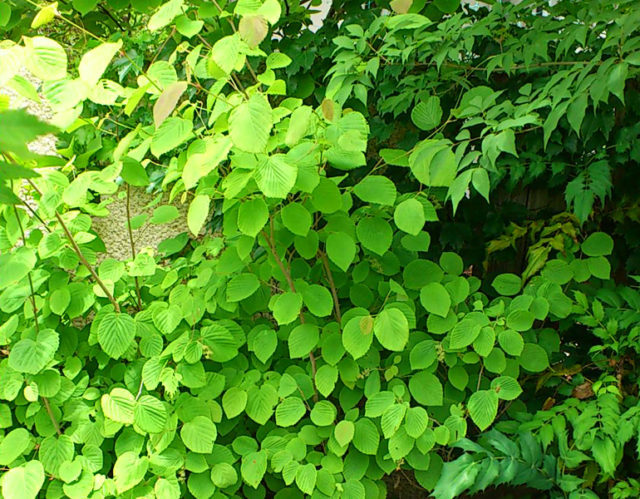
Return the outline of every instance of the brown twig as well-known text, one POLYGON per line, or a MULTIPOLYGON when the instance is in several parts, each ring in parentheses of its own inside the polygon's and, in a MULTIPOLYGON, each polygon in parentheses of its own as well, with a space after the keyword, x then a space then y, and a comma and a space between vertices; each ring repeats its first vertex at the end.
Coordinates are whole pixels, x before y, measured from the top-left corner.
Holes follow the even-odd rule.
POLYGON ((62 435, 62 433, 60 429, 60 426, 54 415, 49 402, 47 398, 46 397, 42 397, 43 403, 46 410, 55 429, 58 435, 62 435))
MULTIPOLYGON (((86 259, 82 252, 62 218, 56 211, 55 214, 56 219, 62 228, 73 249, 80 261, 90 273, 96 282, 105 294, 105 295, 114 307, 116 312, 120 312, 120 308, 118 303, 106 286, 86 259)), ((27 181, 35 190, 39 195, 43 195, 37 187, 29 178, 27 181)))
POLYGON ((330 268, 326 253, 319 251, 317 251, 323 264, 328 283, 329 283, 334 303, 334 309, 335 317, 339 324, 342 324, 342 319, 340 306, 337 291, 330 268))
MULTIPOLYGON (((253 78, 256 83, 261 84, 254 70, 248 60, 245 57, 245 64, 253 78)), ((237 29, 233 20, 227 17, 227 21, 231 27, 234 33, 237 33, 237 29)), ((216 0, 212 0, 212 2, 216 7, 220 13, 225 12, 216 0)))
MULTIPOLYGON (((30 270, 27 274, 28 281, 30 289, 30 300, 32 307, 34 318, 35 329, 37 333, 39 333, 38 312, 36 303, 35 298, 35 291, 32 279, 30 270)), ((24 246, 26 247, 26 238, 25 234, 18 212, 17 208, 14 204, 14 210, 17 222, 24 246)))
MULTIPOLYGON (((267 234, 265 230, 261 232, 267 244, 272 255, 285 278, 292 293, 296 293, 296 289, 290 272, 287 268, 278 254, 275 246, 273 217, 270 217, 270 234, 267 234)), ((316 365, 316 360, 312 350, 309 355, 311 366, 313 387, 314 391, 314 401, 317 401, 319 397, 316 385, 316 374, 317 370, 316 365)), ((299 317, 302 324, 306 323, 302 310, 300 310, 299 317)))

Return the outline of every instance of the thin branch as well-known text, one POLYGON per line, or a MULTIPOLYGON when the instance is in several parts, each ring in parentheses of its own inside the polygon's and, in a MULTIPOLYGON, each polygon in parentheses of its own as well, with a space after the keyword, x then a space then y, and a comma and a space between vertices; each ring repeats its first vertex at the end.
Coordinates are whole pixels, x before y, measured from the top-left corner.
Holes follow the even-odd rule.
MULTIPOLYGON (((247 67, 253 78, 256 83, 260 84, 260 83, 254 70, 248 60, 245 57, 245 64, 247 67)), ((226 17, 227 21, 231 27, 234 33, 237 33, 237 29, 232 19, 226 17)), ((216 6, 220 13, 225 12, 216 0, 212 0, 212 3, 216 6)))
POLYGON ((484 369, 484 365, 485 364, 481 363, 481 367, 479 373, 476 389, 476 391, 479 391, 480 389, 481 382, 484 369))
MULTIPOLYGON (((39 333, 38 311, 35 299, 35 290, 31 276, 31 272, 27 272, 27 276, 30 289, 30 301, 32 305, 36 333, 39 333)), ((46 397, 42 397, 44 406, 55 429, 58 435, 62 434, 58 423, 53 413, 48 400, 46 397)), ((26 246, 26 238, 24 229, 16 206, 14 204, 14 210, 17 222, 24 246, 26 246)))
MULTIPOLYGON (((133 236, 131 224, 130 207, 130 186, 127 184, 126 211, 128 232, 129 236, 132 257, 135 261, 136 255, 136 251, 133 236)), ((138 278, 136 275, 134 278, 135 283, 138 306, 138 311, 142 310, 142 305, 140 289, 138 278)))
MULTIPOLYGON (((56 219, 62 228, 73 249, 80 261, 87 269, 113 306, 116 312, 120 312, 120 308, 117 301, 101 279, 100 279, 93 268, 86 259, 61 216, 56 211, 55 214, 56 219)), ((36 191, 39 195, 43 195, 37 187, 29 178, 27 181, 36 191)))
MULTIPOLYGON (((32 279, 30 270, 27 274, 28 281, 30 289, 30 300, 32 307, 34 318, 35 329, 37 333, 39 333, 38 312, 36 303, 35 298, 35 291, 32 279)), ((26 247, 26 238, 25 234, 18 212, 17 208, 14 204, 14 210, 17 222, 24 246, 26 247)))
POLYGON ((24 203, 23 206, 25 206, 30 213, 41 223, 43 228, 48 232, 51 233, 51 231, 47 226, 43 219, 38 215, 28 203, 24 203))
POLYGON ((47 398, 46 397, 42 397, 43 403, 51 421, 58 435, 62 435, 62 433, 60 429, 60 426, 54 415, 49 402, 47 398))
MULTIPOLYGON (((295 285, 289 270, 284 264, 277 252, 275 245, 274 234, 274 227, 273 218, 270 216, 270 234, 268 234, 262 229, 262 234, 266 241, 270 251, 283 274, 292 293, 296 293, 295 285)), ((319 397, 316 385, 316 371, 317 373, 316 360, 312 350, 309 355, 311 366, 313 387, 314 391, 314 401, 318 401, 319 397)), ((300 310, 299 317, 302 324, 306 323, 302 310, 300 310)))
POLYGON ((99 8, 114 22, 121 31, 125 31, 124 27, 122 26, 118 20, 107 8, 102 5, 99 5, 99 8))
POLYGON ((329 283, 334 303, 334 309, 335 317, 339 324, 343 323, 342 322, 342 318, 340 305, 336 287, 334 282, 332 273, 329 264, 326 253, 319 251, 318 253, 323 264, 328 283, 329 283))

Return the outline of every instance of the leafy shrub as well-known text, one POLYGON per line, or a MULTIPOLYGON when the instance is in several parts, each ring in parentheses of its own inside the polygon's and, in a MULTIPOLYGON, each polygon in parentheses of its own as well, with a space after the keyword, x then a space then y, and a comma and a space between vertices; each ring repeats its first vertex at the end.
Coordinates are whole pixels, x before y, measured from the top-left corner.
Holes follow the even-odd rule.
POLYGON ((410 473, 421 487, 441 499, 500 485, 525 485, 555 497, 637 496, 637 374, 640 297, 633 283, 637 194, 626 185, 637 171, 637 122, 638 12, 634 2, 526 2, 473 8, 455 1, 390 2, 365 9, 357 2, 336 2, 318 33, 308 30, 309 6, 278 1, 223 3, 135 1, 47 5, 0 3, 0 21, 7 39, 0 44, 0 82, 29 99, 46 99, 55 114, 48 125, 0 100, 0 195, 0 429, 0 481, 5 498, 70 497, 386 497, 388 475, 410 473), (109 254, 95 220, 106 218, 131 257, 123 261, 109 254), (30 153, 27 143, 48 132, 58 134, 58 156, 30 153), (179 219, 186 212, 184 232, 167 238, 163 228, 179 219), (131 211, 141 189, 154 197, 143 211, 131 211), (142 230, 157 234, 156 245, 137 245, 142 230), (117 225, 116 206, 126 212, 125 222, 117 225), (34 86, 20 68, 42 81, 34 86))

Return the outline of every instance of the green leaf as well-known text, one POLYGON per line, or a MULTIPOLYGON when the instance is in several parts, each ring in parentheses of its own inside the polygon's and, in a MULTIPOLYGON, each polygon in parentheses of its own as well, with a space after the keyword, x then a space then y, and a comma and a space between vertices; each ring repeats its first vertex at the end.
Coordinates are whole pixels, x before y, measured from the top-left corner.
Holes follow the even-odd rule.
POLYGON ((254 172, 254 178, 260 190, 265 196, 273 198, 285 198, 291 191, 295 184, 298 172, 297 168, 288 163, 285 155, 277 154, 268 157, 260 162, 254 172))
POLYGON ((444 318, 448 315, 451 304, 451 299, 449 294, 443 285, 436 282, 432 282, 422 287, 420 294, 420 301, 427 312, 438 315, 444 318))
POLYGON ((410 377, 409 384, 409 389, 412 395, 419 404, 426 406, 439 406, 443 404, 443 388, 441 383, 436 376, 426 371, 422 371, 410 377))
POLYGON ((402 351, 407 343, 409 336, 409 325, 406 317, 401 311, 395 308, 388 308, 381 311, 375 319, 373 329, 376 337, 380 343, 385 349, 393 351, 402 351))
POLYGON ((170 205, 161 205, 154 209, 153 214, 148 223, 159 225, 163 224, 168 223, 176 219, 180 216, 179 212, 176 206, 170 205))
POLYGON ((506 321, 507 326, 517 331, 527 331, 531 329, 533 325, 535 318, 532 312, 525 310, 514 310, 508 314, 506 321))
POLYGON ((331 394, 335 387, 338 377, 338 369, 333 366, 326 364, 318 368, 315 379, 315 383, 319 393, 327 398, 331 394))
POLYGON ((18 372, 32 374, 37 374, 47 366, 53 359, 59 345, 59 334, 50 329, 43 329, 36 333, 34 339, 28 338, 21 339, 11 348, 8 361, 9 367, 18 372))
POLYGON ((197 416, 185 423, 180 431, 180 436, 186 447, 193 452, 204 454, 209 454, 212 452, 214 443, 217 437, 217 430, 215 424, 208 417, 202 416, 197 416))
POLYGON ((37 36, 32 38, 24 38, 24 42, 26 50, 26 64, 30 72, 36 77, 44 81, 50 81, 59 80, 65 78, 67 74, 67 56, 65 51, 60 44, 46 37, 37 36))
POLYGON ((0 466, 8 466, 25 452, 31 444, 31 435, 25 428, 16 428, 5 435, 2 441, 0 441, 0 466))
POLYGON ((202 29, 204 25, 204 21, 200 20, 192 20, 186 15, 179 15, 175 20, 175 25, 178 32, 187 38, 191 38, 199 33, 202 29))
POLYGON ((549 365, 549 360, 546 351, 539 345, 531 343, 525 343, 521 354, 519 358, 520 365, 526 370, 535 373, 544 371, 549 365))
POLYGON ((129 346, 134 339, 136 330, 136 324, 133 318, 126 314, 122 313, 111 312, 104 315, 98 327, 98 341, 105 353, 114 359, 118 359, 128 350, 129 346))
POLYGON ((311 495, 316 487, 317 473, 316 466, 310 463, 298 467, 295 479, 296 484, 301 491, 305 494, 311 495))
POLYGON ((183 0, 171 0, 163 4, 150 18, 147 26, 150 31, 155 31, 169 25, 175 17, 182 13, 183 0))
POLYGON ((146 187, 149 183, 149 178, 145 169, 138 161, 128 156, 122 159, 123 165, 121 173, 122 178, 129 184, 133 186, 146 187))
POLYGON ((274 301, 272 311, 273 311, 273 315, 279 325, 285 325, 291 323, 298 317, 302 306, 302 296, 297 293, 287 292, 280 295, 276 295, 273 299, 274 301))
POLYGON ((345 420, 339 422, 336 426, 334 430, 334 436, 336 440, 340 446, 344 447, 349 444, 352 440, 354 436, 355 432, 355 427, 353 422, 345 420))
POLYGON ((222 404, 225 414, 229 420, 241 414, 244 411, 247 404, 248 396, 246 391, 238 387, 230 387, 225 393, 222 399, 222 404))
POLYGON ((502 295, 507 296, 511 296, 515 295, 520 292, 522 285, 522 280, 519 275, 509 274, 500 274, 493 280, 492 285, 495 290, 502 295))
POLYGON ((498 340, 501 347, 507 354, 514 356, 520 356, 522 352, 524 345, 524 341, 522 337, 518 332, 511 330, 501 331, 498 335, 498 340))
POLYGON ((119 423, 126 424, 132 424, 134 421, 134 411, 136 403, 134 396, 127 390, 122 388, 113 388, 109 394, 104 394, 101 399, 101 406, 104 414, 107 418, 119 423))
POLYGON ((594 257, 587 259, 587 263, 589 272, 596 278, 606 280, 610 278, 611 267, 608 261, 605 257, 594 257))
POLYGON ((13 468, 4 473, 0 480, 3 499, 35 499, 43 484, 45 478, 43 466, 39 461, 30 461, 20 466, 13 468))
POLYGON ((342 342, 345 349, 354 359, 362 358, 369 350, 373 341, 373 331, 374 321, 372 317, 368 316, 356 317, 349 320, 345 326, 342 333, 342 342))
MULTIPOLYGON (((57 12, 57 2, 52 3, 43 7, 38 11, 31 24, 31 28, 35 29, 40 27, 49 23, 54 19, 57 12)), ((0 26, 4 25, 0 19, 0 26)), ((9 10, 9 16, 10 14, 10 8, 9 10)))
POLYGON ((457 168, 456 158, 450 147, 446 142, 433 140, 425 140, 418 144, 409 158, 409 165, 413 173, 419 182, 427 186, 436 187, 449 187, 455 179, 457 168))
POLYGON ((122 46, 122 40, 114 43, 103 43, 95 48, 90 50, 83 55, 78 67, 80 79, 90 86, 95 86, 103 75, 112 59, 120 50, 122 46))
POLYGON ((369 396, 365 406, 365 415, 370 418, 375 418, 380 416, 390 407, 395 403, 396 398, 393 392, 384 390, 377 392, 369 396))
POLYGON ((233 485, 237 482, 238 478, 237 472, 229 463, 223 462, 214 465, 211 470, 211 480, 213 484, 217 487, 221 488, 225 488, 229 487, 233 485))
POLYGON ((407 407, 403 404, 393 404, 384 411, 381 420, 381 427, 384 438, 389 439, 396 433, 403 421, 406 413, 407 407))
POLYGON ((600 438, 598 437, 593 440, 592 447, 592 451, 594 458, 601 468, 603 473, 608 476, 613 476, 616 470, 617 464, 616 455, 617 457, 616 447, 613 441, 609 438, 600 438))
MULTIPOLYGON (((239 71, 244 64, 245 59, 243 45, 246 47, 245 42, 242 41, 239 34, 235 34, 219 38, 212 47, 210 61, 210 73, 219 77, 221 73, 228 75, 234 70, 239 71)), ((261 97, 261 94, 254 94, 252 98, 257 96, 261 97)))
POLYGON ((368 455, 376 455, 378 448, 380 439, 380 435, 376 426, 370 419, 362 418, 356 421, 354 429, 353 440, 353 444, 358 451, 368 455))
POLYGON ((491 387, 500 399, 509 401, 514 400, 523 392, 517 380, 509 376, 500 376, 500 377, 493 379, 491 383, 491 387))
POLYGON ((305 305, 312 314, 318 317, 325 317, 331 315, 333 308, 333 299, 330 291, 322 285, 313 284, 303 288, 302 293, 303 300, 305 305))
POLYGON ((606 256, 611 254, 613 250, 613 239, 608 234, 601 232, 597 232, 590 235, 581 245, 582 252, 586 255, 591 257, 606 256))
POLYGON ((209 138, 194 141, 189 145, 188 152, 188 156, 182 172, 182 178, 185 185, 185 189, 192 189, 198 184, 199 180, 205 177, 217 167, 219 163, 226 159, 231 148, 232 144, 230 139, 226 136, 218 136, 213 139, 209 138))
POLYGON ((60 466, 66 461, 72 461, 74 454, 74 444, 70 437, 66 435, 54 436, 45 438, 40 444, 38 455, 40 461, 44 467, 45 471, 54 475, 58 475, 60 466))
POLYGON ((483 431, 488 428, 497 416, 498 402, 498 394, 493 390, 481 390, 472 394, 468 402, 468 406, 469 414, 474 423, 483 431))
POLYGON ((292 113, 290 118, 289 125, 285 138, 285 144, 291 147, 297 144, 307 133, 308 127, 309 129, 310 120, 313 110, 310 106, 302 106, 295 109, 292 113))
POLYGON ((209 196, 205 195, 196 195, 190 204, 187 215, 187 224, 190 231, 194 236, 198 236, 209 216, 210 200, 209 196))
POLYGON ((152 315, 152 319, 154 324, 158 329, 161 332, 165 335, 170 335, 177 327, 183 318, 182 310, 176 305, 171 305, 167 306, 154 308, 152 315))
POLYGON ((279 52, 272 52, 267 56, 266 64, 268 69, 275 69, 284 68, 291 64, 292 60, 290 57, 283 53, 279 52))
POLYGON ((317 326, 312 324, 307 323, 296 326, 291 332, 288 339, 289 354, 291 358, 302 358, 307 356, 317 345, 319 338, 319 330, 317 326))
POLYGON ((576 134, 580 135, 580 131, 581 125, 584 119, 585 113, 588 103, 588 93, 582 93, 573 99, 567 109, 567 119, 570 125, 576 134))
POLYGON ((238 227, 241 232, 254 238, 263 228, 269 219, 269 211, 266 202, 261 198, 255 198, 241 204, 238 211, 238 227))
POLYGON ((278 405, 275 412, 276 424, 283 427, 293 426, 305 415, 306 411, 305 405, 301 399, 297 397, 287 397, 278 405))
POLYGON ((609 73, 608 80, 608 85, 610 92, 618 97, 623 104, 625 103, 624 92, 628 71, 628 64, 624 63, 619 63, 613 66, 609 73))
POLYGON ((260 285, 257 276, 254 274, 248 273, 244 273, 234 276, 227 284, 226 293, 227 301, 231 302, 235 302, 243 300, 247 298, 257 291, 260 285))
POLYGON ((450 342, 450 347, 453 349, 457 349, 464 348, 473 343, 480 333, 481 327, 477 322, 471 319, 465 318, 455 325, 449 336, 450 342))
POLYGON ((193 125, 191 121, 177 117, 172 117, 163 121, 161 125, 156 130, 152 138, 150 149, 152 154, 157 158, 164 154, 173 150, 188 140, 193 137, 193 125))
POLYGON ((272 329, 262 329, 252 336, 250 332, 248 342, 249 350, 252 351, 261 362, 266 363, 276 350, 278 342, 278 338, 276 332, 272 329))
POLYGON ((267 465, 267 454, 264 450, 262 451, 250 453, 242 457, 241 471, 241 475, 244 481, 250 486, 257 489, 266 471, 267 465))
POLYGON ((410 363, 413 370, 423 369, 427 368, 437 360, 437 348, 436 350, 437 343, 433 340, 424 340, 414 346, 410 353, 410 363))
POLYGON ((159 433, 164 430, 168 416, 165 404, 156 398, 150 395, 143 395, 136 403, 134 410, 134 422, 137 427, 148 433, 159 433))
POLYGON ((392 206, 395 202, 397 194, 396 188, 393 182, 386 177, 378 175, 371 175, 366 177, 354 187, 354 192, 363 202, 392 206))
POLYGON ((229 120, 229 130, 231 138, 235 147, 247 152, 258 153, 265 151, 273 124, 272 110, 268 100, 263 94, 255 93, 248 101, 241 104, 232 111, 229 120))
POLYGON ((442 110, 439 97, 435 96, 430 96, 425 100, 418 103, 411 112, 411 118, 414 124, 421 130, 427 131, 437 127, 441 120, 442 116, 442 110))
POLYGON ((417 199, 413 198, 404 201, 397 205, 394 214, 394 221, 397 227, 401 230, 415 236, 419 234, 422 230, 426 221, 423 206, 417 199))
POLYGON ((317 426, 328 426, 333 424, 337 415, 337 410, 331 402, 326 400, 323 400, 316 403, 311 411, 310 417, 312 422, 317 426))
POLYGON ((428 420, 429 420, 427 412, 423 407, 413 407, 407 410, 405 424, 405 429, 408 435, 413 438, 418 438, 426 431, 428 424, 428 420))
POLYGON ((311 199, 314 207, 319 211, 326 214, 333 213, 341 209, 342 207, 342 196, 338 187, 332 180, 322 176, 312 193, 311 199))
POLYGON ((282 222, 287 229, 294 234, 305 237, 312 225, 312 217, 308 210, 301 203, 290 203, 282 208, 281 212, 282 222))
POLYGON ((490 185, 490 181, 488 173, 484 168, 477 168, 473 169, 472 178, 472 184, 478 193, 479 193, 484 197, 487 202, 489 202, 490 185))
POLYGON ((113 468, 113 476, 117 493, 121 494, 135 487, 144 477, 148 468, 148 459, 145 457, 139 457, 136 452, 128 451, 120 455, 117 459, 113 468))
POLYGON ((393 231, 387 221, 380 217, 368 217, 361 219, 356 228, 356 234, 362 246, 379 255, 382 255, 388 251, 392 243, 393 231))
POLYGON ((346 272, 349 267, 354 260, 357 252, 357 248, 355 243, 351 237, 344 233, 333 233, 328 236, 326 242, 326 249, 329 259, 342 270, 346 272))
POLYGON ((274 408, 278 402, 278 392, 270 385, 266 384, 259 388, 253 386, 248 392, 248 398, 246 410, 247 415, 258 424, 263 425, 270 419, 274 412, 274 408))

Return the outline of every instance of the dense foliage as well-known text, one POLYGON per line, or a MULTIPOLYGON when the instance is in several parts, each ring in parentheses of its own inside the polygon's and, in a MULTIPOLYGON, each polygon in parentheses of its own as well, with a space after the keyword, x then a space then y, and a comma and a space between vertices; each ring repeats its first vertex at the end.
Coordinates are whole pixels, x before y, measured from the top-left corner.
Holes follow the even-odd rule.
POLYGON ((40 5, 28 0, 0 1, 0 85, 25 99, 50 105, 52 117, 44 123, 0 97, 0 485, 6 499, 111 497, 335 497, 365 499, 412 493, 444 499, 497 486, 526 487, 535 497, 620 498, 640 496, 638 368, 640 351, 639 232, 640 91, 640 7, 635 0, 464 2, 450 0, 334 1, 321 27, 310 25, 315 1, 86 0, 40 5), (55 156, 31 151, 26 144, 50 132, 58 137, 55 156), (128 257, 114 256, 104 241, 114 232, 128 257), (158 245, 137 245, 141 231, 156 233, 158 245), (184 216, 178 235, 162 232, 184 216), (145 194, 151 199, 142 211, 131 208, 145 194))

